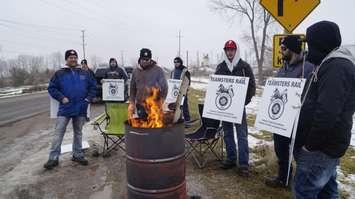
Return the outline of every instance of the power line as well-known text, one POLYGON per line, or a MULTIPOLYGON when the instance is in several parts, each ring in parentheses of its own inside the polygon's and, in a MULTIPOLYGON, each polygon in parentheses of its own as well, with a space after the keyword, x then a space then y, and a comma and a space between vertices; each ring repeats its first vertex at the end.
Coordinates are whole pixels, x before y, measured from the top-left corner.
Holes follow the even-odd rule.
POLYGON ((53 29, 60 30, 65 30, 76 31, 80 30, 80 29, 64 27, 58 27, 43 25, 34 24, 24 23, 16 21, 4 19, 0 19, 0 21, 7 23, 19 25, 26 26, 34 27, 39 28, 53 29))
POLYGON ((45 0, 39 0, 42 2, 48 5, 55 7, 59 9, 64 10, 71 13, 71 14, 75 14, 75 13, 90 19, 95 20, 101 23, 105 23, 106 25, 110 25, 112 24, 107 24, 108 23, 104 20, 100 20, 100 19, 89 16, 86 15, 80 12, 78 12, 75 10, 68 9, 67 7, 64 7, 57 4, 53 4, 53 1, 50 2, 52 3, 50 3, 45 0))
MULTIPOLYGON (((109 21, 109 20, 111 21, 110 17, 107 15, 103 13, 107 13, 105 12, 100 12, 96 9, 95 9, 90 6, 88 6, 87 1, 84 3, 80 3, 76 0, 75 1, 73 0, 63 0, 65 1, 71 4, 71 5, 75 4, 81 9, 79 10, 84 10, 88 11, 89 9, 89 12, 93 12, 95 13, 95 16, 101 16, 99 17, 105 20, 105 21, 109 21)), ((118 22, 122 24, 127 24, 125 23, 120 20, 118 22)), ((97 5, 95 5, 95 8, 97 8, 97 5)), ((116 18, 115 21, 117 20, 116 18)), ((88 13, 90 14, 92 13, 88 13)), ((112 25, 114 25, 113 23, 112 25)))
POLYGON ((1 26, 14 30, 21 30, 14 33, 19 33, 25 36, 22 38, 25 38, 30 37, 36 39, 43 39, 43 37, 45 37, 49 39, 52 39, 64 41, 70 43, 79 43, 81 42, 71 40, 63 37, 55 37, 58 36, 60 34, 61 36, 61 33, 59 33, 53 32, 56 33, 56 36, 52 36, 47 34, 45 35, 41 35, 37 33, 35 35, 33 34, 26 34, 22 31, 25 31, 19 27, 14 27, 6 24, 0 23, 0 27, 1 26))

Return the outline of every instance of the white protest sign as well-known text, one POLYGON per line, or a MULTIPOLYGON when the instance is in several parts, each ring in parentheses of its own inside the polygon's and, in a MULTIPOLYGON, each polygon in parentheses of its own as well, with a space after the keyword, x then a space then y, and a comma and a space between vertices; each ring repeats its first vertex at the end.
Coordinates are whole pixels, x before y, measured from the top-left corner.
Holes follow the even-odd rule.
POLYGON ((297 78, 271 78, 267 79, 262 98, 257 115, 255 125, 258 129, 267 131, 287 137, 291 136, 293 126, 298 112, 301 105, 301 96, 306 80, 297 78))
POLYGON ((249 79, 248 77, 229 76, 221 75, 210 75, 206 93, 204 106, 203 117, 224 121, 241 124, 242 120, 246 96, 248 87, 249 79))
POLYGON ((170 103, 175 103, 179 94, 179 92, 182 80, 174 79, 168 79, 168 93, 166 98, 165 103, 169 104, 170 103))
MULTIPOLYGON (((57 118, 57 115, 59 107, 59 102, 55 99, 50 96, 49 95, 50 99, 50 118, 57 118)), ((90 104, 88 104, 87 113, 87 117, 90 118, 90 113, 91 111, 90 104)))
POLYGON ((102 96, 103 101, 124 101, 124 80, 122 79, 105 79, 103 81, 102 88, 102 92, 103 98, 102 96))

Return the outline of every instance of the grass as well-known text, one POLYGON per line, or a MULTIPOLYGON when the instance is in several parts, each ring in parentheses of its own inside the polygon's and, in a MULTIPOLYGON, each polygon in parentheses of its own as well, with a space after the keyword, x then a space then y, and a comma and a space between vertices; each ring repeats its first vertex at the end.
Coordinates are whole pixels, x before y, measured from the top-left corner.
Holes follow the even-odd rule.
POLYGON ((204 102, 200 100, 203 99, 204 99, 205 93, 205 91, 195 89, 191 88, 190 88, 188 93, 189 107, 190 112, 190 116, 192 120, 195 119, 199 119, 198 105, 199 103, 203 103, 204 102))
POLYGON ((341 169, 342 169, 345 176, 349 175, 350 174, 355 174, 355 149, 351 147, 350 146, 346 153, 341 159, 341 164, 340 162, 341 169))

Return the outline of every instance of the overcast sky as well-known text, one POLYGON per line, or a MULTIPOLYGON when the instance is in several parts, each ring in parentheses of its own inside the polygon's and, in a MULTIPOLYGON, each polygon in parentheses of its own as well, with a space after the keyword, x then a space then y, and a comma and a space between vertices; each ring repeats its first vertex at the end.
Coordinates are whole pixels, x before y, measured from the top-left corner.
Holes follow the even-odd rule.
MULTIPOLYGON (((1 48, 0 57, 13 57, 19 54, 45 55, 57 51, 63 52, 67 49, 73 48, 77 50, 82 57, 81 36, 81 29, 86 29, 87 56, 97 55, 107 62, 110 57, 117 57, 121 63, 121 51, 123 51, 126 66, 137 60, 139 50, 144 46, 152 49, 154 59, 158 59, 159 64, 166 67, 172 67, 172 59, 176 56, 178 49, 178 33, 180 28, 182 34, 181 49, 184 59, 188 49, 190 61, 196 62, 197 52, 201 55, 208 52, 212 58, 216 59, 217 53, 221 52, 224 42, 229 39, 235 39, 244 49, 249 47, 239 39, 244 31, 248 31, 248 27, 237 19, 232 22, 226 17, 212 11, 209 0, 132 0, 126 1, 118 0, 0 0, 0 44, 1 48)), ((355 0, 323 0, 313 13, 296 29, 295 33, 303 33, 308 26, 315 22, 322 20, 331 20, 339 24, 343 38, 343 44, 355 44, 354 12, 355 0)))

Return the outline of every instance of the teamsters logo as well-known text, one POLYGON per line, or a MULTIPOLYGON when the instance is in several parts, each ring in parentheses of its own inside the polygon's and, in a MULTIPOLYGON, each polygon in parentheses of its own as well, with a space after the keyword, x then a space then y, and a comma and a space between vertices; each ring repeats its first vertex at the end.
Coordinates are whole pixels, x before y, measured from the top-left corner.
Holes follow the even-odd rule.
POLYGON ((109 88, 108 92, 109 90, 109 95, 112 96, 116 96, 117 94, 118 86, 116 84, 111 83, 109 84, 109 88))
POLYGON ((172 91, 172 93, 171 94, 173 98, 176 98, 178 96, 179 92, 179 86, 175 85, 174 84, 172 91))
POLYGON ((229 108, 231 106, 234 93, 232 85, 231 85, 227 88, 222 84, 220 84, 219 88, 218 86, 217 95, 215 101, 216 107, 220 110, 225 110, 229 108))
POLYGON ((287 89, 285 89, 281 94, 277 87, 274 91, 273 96, 272 94, 271 99, 268 110, 269 117, 274 120, 275 120, 279 119, 282 115, 284 111, 284 108, 288 100, 287 99, 287 89))

